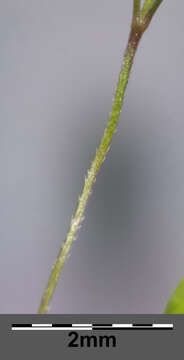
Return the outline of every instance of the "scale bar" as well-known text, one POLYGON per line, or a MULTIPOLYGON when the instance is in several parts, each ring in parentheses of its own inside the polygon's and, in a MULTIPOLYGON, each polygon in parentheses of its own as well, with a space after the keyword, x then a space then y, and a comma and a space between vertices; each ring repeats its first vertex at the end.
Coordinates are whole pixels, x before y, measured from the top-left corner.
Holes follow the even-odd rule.
POLYGON ((78 327, 80 328, 74 327, 76 328, 72 327, 73 328, 69 327, 47 327, 49 328, 45 327, 12 327, 12 330, 30 330, 28 331, 33 330, 33 331, 38 330, 36 331, 40 330, 42 331, 47 330, 45 331, 49 330, 56 331, 60 330, 58 331, 64 330, 66 331, 77 330, 77 331, 84 330, 82 331, 86 330, 90 330, 91 332, 92 328, 93 327, 83 327, 85 328, 78 327))
POLYGON ((133 323, 125 324, 98 324, 94 323, 94 324, 90 323, 84 324, 59 324, 55 323, 45 324, 37 324, 33 323, 35 324, 12 324, 11 328, 13 331, 18 330, 26 331, 27 330, 35 330, 40 331, 47 330, 51 331, 52 330, 69 331, 73 330, 82 331, 90 330, 88 331, 96 330, 100 331, 105 330, 171 330, 175 329, 173 324, 156 324, 158 323, 142 324, 133 323))

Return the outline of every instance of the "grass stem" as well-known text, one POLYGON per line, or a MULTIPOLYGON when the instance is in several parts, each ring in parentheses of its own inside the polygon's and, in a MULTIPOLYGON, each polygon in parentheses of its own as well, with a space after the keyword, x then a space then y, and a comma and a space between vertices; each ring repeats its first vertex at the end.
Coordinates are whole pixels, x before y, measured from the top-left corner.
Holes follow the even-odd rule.
MULTIPOLYGON (((141 26, 139 14, 141 15, 140 10, 140 0, 134 0, 133 16, 130 34, 118 80, 117 87, 113 102, 111 114, 99 146, 86 177, 81 195, 78 200, 77 206, 69 227, 69 230, 64 243, 59 252, 56 260, 52 268, 48 283, 44 292, 38 312, 40 314, 46 313, 60 275, 65 262, 68 256, 73 241, 76 237, 78 231, 83 219, 86 206, 98 173, 106 156, 116 129, 124 99, 125 92, 130 74, 136 50, 142 35, 145 29, 142 23, 141 26)), ((146 1, 148 4, 149 0, 146 1)))

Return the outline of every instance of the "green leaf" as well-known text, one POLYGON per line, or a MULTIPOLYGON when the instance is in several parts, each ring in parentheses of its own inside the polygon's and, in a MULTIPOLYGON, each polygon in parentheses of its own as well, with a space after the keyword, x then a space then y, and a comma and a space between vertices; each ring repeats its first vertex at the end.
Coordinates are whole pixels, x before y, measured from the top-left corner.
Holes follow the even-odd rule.
POLYGON ((167 314, 184 314, 184 278, 182 278, 169 300, 164 313, 167 314))

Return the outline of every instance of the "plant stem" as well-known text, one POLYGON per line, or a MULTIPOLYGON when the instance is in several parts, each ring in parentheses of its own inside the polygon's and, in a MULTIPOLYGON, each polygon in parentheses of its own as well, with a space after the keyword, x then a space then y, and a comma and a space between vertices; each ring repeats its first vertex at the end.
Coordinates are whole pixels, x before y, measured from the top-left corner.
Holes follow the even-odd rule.
POLYGON ((134 20, 139 13, 140 11, 140 6, 141 0, 134 0, 134 9, 133 12, 134 10, 133 16, 133 18, 134 20))
POLYGON ((152 4, 153 2, 153 0, 145 0, 145 1, 142 8, 142 15, 144 16, 145 15, 152 4))
POLYGON ((143 17, 146 16, 151 19, 157 9, 163 0, 145 0, 142 10, 142 13, 143 17))
POLYGON ((124 96, 125 91, 127 84, 136 49, 138 42, 138 37, 137 39, 137 43, 133 45, 133 41, 129 42, 126 50, 122 67, 120 74, 111 114, 103 136, 101 140, 100 144, 90 168, 87 175, 82 192, 81 196, 79 198, 77 207, 74 215, 72 218, 67 236, 64 244, 61 249, 59 253, 56 261, 53 267, 47 287, 43 296, 39 311, 42 314, 46 312, 51 298, 58 280, 59 276, 71 247, 72 243, 76 236, 76 234, 83 219, 83 215, 86 207, 89 196, 91 193, 92 187, 96 179, 97 174, 104 160, 107 153, 114 133, 116 128, 120 113, 124 96))
POLYGON ((138 44, 145 29, 144 24, 139 21, 141 16, 140 7, 140 0, 134 0, 134 5, 132 23, 128 42, 124 56, 124 58, 120 73, 116 91, 109 120, 106 127, 98 149, 86 177, 81 195, 79 198, 76 210, 70 224, 68 233, 66 237, 65 241, 60 250, 55 263, 53 266, 47 286, 44 292, 38 312, 40 314, 45 314, 48 310, 48 305, 52 297, 62 269, 70 250, 72 243, 75 238, 81 224, 88 200, 90 193, 91 195, 92 188, 99 170, 104 160, 107 153, 117 126, 118 121, 124 98, 125 92, 130 74, 131 69, 138 44))

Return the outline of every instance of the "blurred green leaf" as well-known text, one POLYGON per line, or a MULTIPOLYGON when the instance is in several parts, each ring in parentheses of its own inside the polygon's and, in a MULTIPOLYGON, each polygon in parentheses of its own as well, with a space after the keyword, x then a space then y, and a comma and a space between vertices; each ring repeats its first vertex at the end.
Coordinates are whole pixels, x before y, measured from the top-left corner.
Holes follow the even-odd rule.
POLYGON ((167 314, 184 314, 184 278, 182 278, 169 300, 164 313, 167 314))

